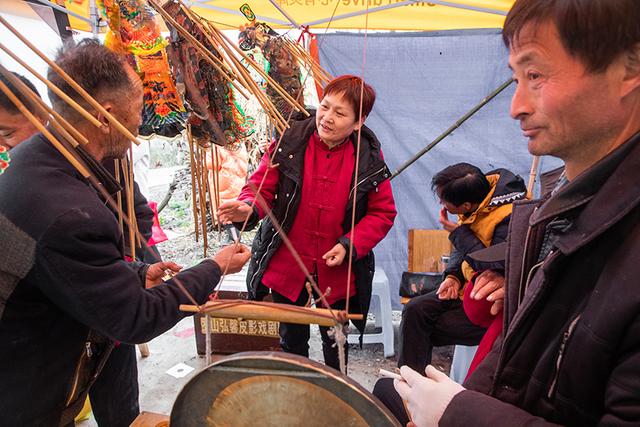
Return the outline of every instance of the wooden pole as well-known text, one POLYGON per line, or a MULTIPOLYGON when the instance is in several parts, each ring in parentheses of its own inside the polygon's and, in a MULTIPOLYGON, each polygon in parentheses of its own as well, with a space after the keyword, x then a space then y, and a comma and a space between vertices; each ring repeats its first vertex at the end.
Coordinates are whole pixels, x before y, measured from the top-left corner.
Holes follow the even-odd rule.
POLYGON ((531 166, 528 184, 527 187, 527 198, 532 199, 533 197, 534 183, 535 185, 538 170, 540 157, 538 156, 533 156, 532 164, 531 166))
MULTIPOLYGON (((287 323, 304 324, 317 324, 321 326, 331 327, 336 325, 336 320, 332 316, 330 310, 319 308, 297 307, 286 304, 281 304, 262 302, 259 304, 249 302, 242 300, 219 300, 217 301, 209 301, 204 306, 180 305, 180 310, 187 312, 197 312, 201 311, 211 316, 224 318, 262 320, 278 321, 287 323)), ((341 318, 343 316, 351 320, 363 320, 362 314, 349 314, 337 312, 341 318)))
POLYGON ((196 180, 195 176, 197 167, 195 164, 195 160, 194 151, 193 141, 191 133, 191 127, 188 123, 186 132, 187 142, 189 147, 190 161, 191 182, 192 204, 195 233, 195 239, 197 243, 199 239, 198 209, 197 204, 197 194, 198 190, 196 184, 196 180))

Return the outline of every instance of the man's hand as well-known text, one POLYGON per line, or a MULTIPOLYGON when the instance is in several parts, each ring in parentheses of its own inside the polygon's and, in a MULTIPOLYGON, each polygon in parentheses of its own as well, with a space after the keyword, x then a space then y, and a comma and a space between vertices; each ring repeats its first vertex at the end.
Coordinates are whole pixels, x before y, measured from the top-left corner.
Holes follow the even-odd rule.
POLYGON ((457 228, 458 224, 449 220, 448 218, 448 214, 447 209, 443 207, 440 211, 439 221, 445 230, 451 232, 457 228))
POLYGON ((241 222, 246 220, 252 213, 252 208, 246 203, 242 201, 235 200, 221 204, 218 209, 218 218, 221 224, 225 224, 233 222, 241 222))
POLYGON ((494 302, 489 312, 493 315, 497 314, 503 309, 505 292, 504 291, 505 279, 503 275, 491 270, 486 270, 476 277, 473 289, 470 294, 471 298, 477 300, 481 300, 485 298, 490 302, 494 302))
POLYGON ((250 259, 251 255, 249 248, 244 245, 238 243, 234 243, 219 250, 212 258, 219 266, 222 271, 230 274, 239 272, 247 261, 250 259))
POLYGON ((183 268, 174 262, 169 261, 167 262, 160 262, 151 264, 147 270, 145 281, 145 288, 149 289, 162 283, 163 283, 163 277, 168 274, 177 273, 183 268))
POLYGON ((347 252, 344 246, 340 243, 338 243, 321 257, 325 260, 328 267, 332 267, 341 265, 345 257, 347 252))
POLYGON ((394 387, 406 404, 411 420, 416 427, 437 426, 439 421, 453 397, 466 389, 449 378, 449 377, 429 364, 425 369, 426 377, 422 376, 417 372, 406 366, 401 367, 400 373, 405 381, 394 380, 394 387))
POLYGON ((438 298, 442 300, 450 300, 457 299, 459 295, 460 285, 459 281, 453 277, 447 277, 441 283, 437 291, 438 298))

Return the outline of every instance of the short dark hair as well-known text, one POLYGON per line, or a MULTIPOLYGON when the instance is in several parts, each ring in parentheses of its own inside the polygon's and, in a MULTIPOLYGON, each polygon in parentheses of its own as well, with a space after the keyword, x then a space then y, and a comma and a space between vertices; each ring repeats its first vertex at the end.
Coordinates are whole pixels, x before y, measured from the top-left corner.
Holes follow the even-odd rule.
POLYGON ((352 107, 357 121, 362 117, 368 116, 372 109, 375 102, 376 94, 374 89, 359 77, 352 75, 342 75, 329 82, 324 89, 324 96, 331 94, 342 94, 352 107), (362 87, 362 114, 359 118, 361 92, 362 87))
POLYGON ((505 45, 510 48, 517 40, 525 25, 530 24, 537 26, 546 22, 552 22, 557 29, 563 47, 573 56, 581 60, 589 72, 595 73, 605 71, 617 56, 632 48, 640 39, 640 0, 516 0, 506 18, 502 34, 505 45))
POLYGON ((480 203, 485 199, 491 188, 490 184, 483 172, 477 167, 467 163, 459 163, 447 167, 436 174, 433 178, 431 184, 433 192, 436 192, 443 201, 459 206, 466 202, 475 203, 480 203))
MULTIPOLYGON (((125 57, 108 49, 100 44, 98 40, 92 39, 85 39, 76 44, 72 43, 66 44, 57 54, 55 62, 60 67, 74 80, 93 97, 100 101, 107 99, 117 99, 122 97, 122 92, 132 88, 133 83, 127 68, 127 62, 125 57)), ((48 68, 48 79, 83 107, 87 108, 88 104, 54 69, 48 68)), ((75 110, 49 89, 48 93, 54 109, 66 118, 76 118, 80 117, 75 110)))
MULTIPOLYGON (((19 100, 29 108, 31 104, 29 100, 22 93, 18 88, 16 88, 9 78, 7 78, 4 74, 0 74, 0 79, 19 100)), ((1 108, 15 114, 20 112, 13 102, 0 90, 0 108, 1 108)), ((20 80, 32 91, 39 97, 41 96, 31 81, 22 75, 15 72, 11 73, 20 80)))

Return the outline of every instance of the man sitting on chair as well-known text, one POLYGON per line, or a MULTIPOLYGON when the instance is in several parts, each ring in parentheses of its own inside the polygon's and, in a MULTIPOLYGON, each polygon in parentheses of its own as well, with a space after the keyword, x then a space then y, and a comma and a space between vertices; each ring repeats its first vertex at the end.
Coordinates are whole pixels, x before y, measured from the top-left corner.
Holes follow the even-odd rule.
POLYGON ((469 254, 477 250, 505 241, 513 202, 526 196, 526 188, 522 178, 505 169, 498 169, 490 172, 485 176, 480 169, 467 163, 458 163, 450 166, 437 173, 432 180, 432 188, 438 196, 443 207, 440 214, 440 222, 450 233, 449 239, 455 248, 444 274, 444 279, 436 293, 432 293, 412 298, 403 311, 401 327, 401 345, 398 366, 407 365, 421 373, 430 361, 433 346, 460 344, 467 345, 478 345, 486 329, 471 322, 463 310, 462 298, 464 285, 478 273, 486 271, 478 280, 493 280, 504 271, 504 263, 484 263, 470 259, 469 254), (447 213, 458 214, 458 224, 449 220, 447 213))

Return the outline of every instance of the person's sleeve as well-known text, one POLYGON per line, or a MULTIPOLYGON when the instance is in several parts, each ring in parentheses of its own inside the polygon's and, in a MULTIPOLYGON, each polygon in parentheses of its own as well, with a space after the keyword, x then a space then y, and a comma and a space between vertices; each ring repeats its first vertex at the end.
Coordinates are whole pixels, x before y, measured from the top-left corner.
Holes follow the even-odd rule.
MULTIPOLYGON (((270 158, 275 148, 275 141, 264 154, 256 171, 249 177, 248 182, 242 189, 238 198, 239 201, 243 201, 249 205, 253 204, 253 212, 247 223, 246 229, 252 229, 266 214, 260 202, 256 201, 256 196, 253 189, 259 189, 263 200, 270 209, 273 205, 273 202, 275 198, 276 190, 279 179, 279 172, 277 167, 270 167, 270 158)), ((243 222, 233 224, 239 229, 242 229, 243 222)))
MULTIPOLYGON (((487 270, 504 271, 505 267, 504 260, 493 262, 483 262, 475 260, 469 256, 470 253, 486 248, 482 242, 473 232, 467 223, 459 226, 450 234, 449 238, 452 243, 460 252, 463 256, 463 260, 468 262, 471 267, 474 271, 483 271, 487 270)), ((495 227, 491 243, 493 245, 506 241, 508 231, 509 223, 511 216, 509 215, 499 223, 495 227)))
POLYGON ((443 280, 450 276, 455 277, 461 285, 465 283, 465 279, 461 267, 462 263, 464 260, 462 253, 454 247, 449 257, 449 260, 445 269, 443 273, 443 280))
POLYGON ((122 259, 116 243, 117 223, 109 216, 105 218, 105 213, 91 207, 71 210, 57 219, 38 243, 36 262, 37 279, 43 293, 65 312, 87 326, 115 340, 130 343, 146 342, 169 329, 187 314, 179 310, 179 304, 192 304, 191 300, 175 285, 179 281, 198 304, 204 303, 219 280, 221 273, 216 263, 211 260, 206 260, 195 266, 180 273, 164 284, 148 289, 141 286, 138 272, 122 259))
POLYGON ((476 427, 493 427, 497 426, 512 427, 516 427, 525 426, 530 427, 545 426, 549 427, 559 425, 548 422, 543 418, 535 416, 513 405, 506 403, 482 393, 470 390, 466 390, 457 394, 448 405, 439 423, 439 427, 467 427, 469 424, 469 417, 473 416, 473 425, 476 427))
POLYGON ((343 245, 353 239, 353 245, 356 252, 357 258, 361 258, 368 254, 387 234, 393 225, 397 213, 396 210, 391 185, 389 180, 385 180, 367 194, 367 213, 355 226, 353 230, 348 233, 339 240, 343 245))
POLYGON ((147 200, 141 192, 138 185, 134 180, 134 210, 139 231, 146 241, 149 241, 152 235, 152 230, 154 215, 153 211, 149 205, 147 200))

